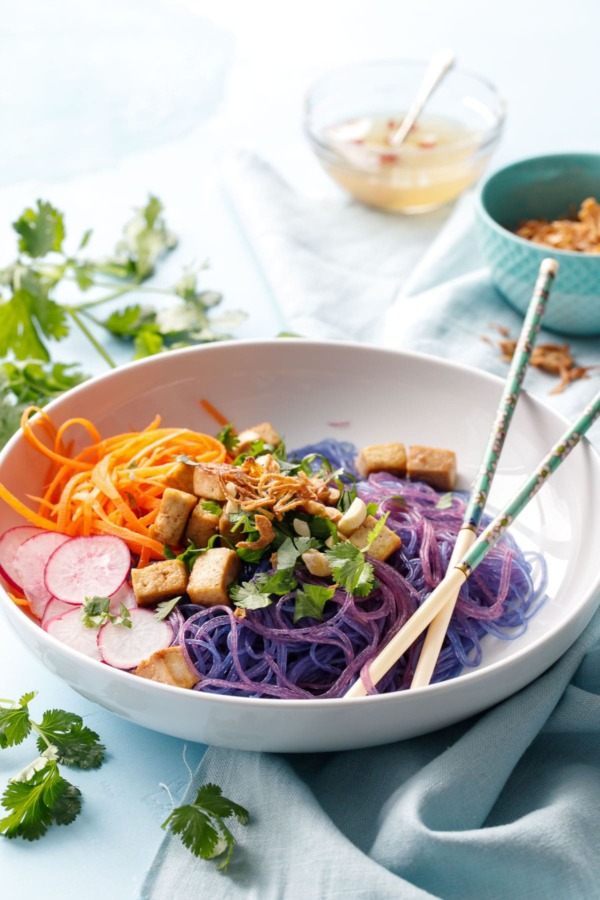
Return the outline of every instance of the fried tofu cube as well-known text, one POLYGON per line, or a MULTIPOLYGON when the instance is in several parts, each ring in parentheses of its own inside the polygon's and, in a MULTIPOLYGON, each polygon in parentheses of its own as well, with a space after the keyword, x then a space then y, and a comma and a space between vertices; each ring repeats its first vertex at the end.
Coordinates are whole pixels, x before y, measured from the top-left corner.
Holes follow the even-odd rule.
POLYGON ((369 514, 361 526, 352 533, 348 538, 351 543, 362 551, 366 551, 370 556, 382 561, 388 559, 391 554, 401 546, 401 537, 384 525, 368 550, 366 550, 369 538, 369 533, 374 529, 377 524, 377 519, 369 514))
POLYGON ((181 542, 191 512, 198 502, 195 495, 172 488, 165 488, 156 520, 149 530, 152 537, 166 544, 178 546, 181 542))
POLYGON ((193 482, 195 466, 184 462, 179 462, 173 468, 164 481, 166 487, 173 488, 190 494, 194 493, 193 486, 193 482))
POLYGON ((189 598, 193 603, 207 607, 218 605, 232 606, 227 589, 236 577, 240 569, 240 559, 232 549, 223 547, 210 549, 195 560, 189 579, 187 591, 189 598))
POLYGON ((236 447, 236 452, 241 453, 246 452, 254 441, 263 440, 265 444, 275 447, 280 444, 281 438, 277 432, 269 422, 263 422, 246 429, 238 434, 239 443, 236 447))
POLYGON ((449 491, 453 490, 456 484, 457 470, 456 456, 454 452, 446 449, 417 446, 409 446, 407 458, 407 474, 413 480, 421 480, 440 490, 449 491))
POLYGON ((399 476, 405 476, 407 461, 405 445, 397 442, 384 444, 370 445, 362 448, 356 460, 357 469, 361 477, 365 478, 372 473, 383 471, 399 476))
POLYGON ((133 590, 139 606, 151 606, 161 601, 170 599, 187 591, 188 581, 188 572, 184 563, 180 560, 175 559, 157 562, 142 568, 133 568, 131 572, 133 590))
POLYGON ((199 501, 192 511, 187 523, 185 534, 186 541, 192 541, 195 546, 199 548, 205 548, 211 538, 218 532, 219 524, 219 515, 205 510, 202 506, 202 501, 199 501))
POLYGON ((154 652, 148 659, 142 661, 134 671, 135 675, 162 683, 189 689, 199 682, 200 678, 189 666, 179 646, 174 646, 154 652))
POLYGON ((194 467, 193 484, 193 491, 196 496, 209 500, 224 501, 226 497, 220 478, 220 472, 218 464, 204 463, 194 467))

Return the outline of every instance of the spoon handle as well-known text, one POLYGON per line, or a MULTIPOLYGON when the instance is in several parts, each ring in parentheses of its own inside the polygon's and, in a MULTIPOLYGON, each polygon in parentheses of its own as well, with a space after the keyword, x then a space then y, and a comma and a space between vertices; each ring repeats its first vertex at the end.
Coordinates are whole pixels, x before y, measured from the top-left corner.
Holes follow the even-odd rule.
POLYGON ((390 144, 396 147, 402 144, 421 112, 425 104, 441 80, 454 65, 455 61, 455 54, 450 50, 446 49, 439 52, 432 58, 413 102, 399 127, 390 138, 390 144))

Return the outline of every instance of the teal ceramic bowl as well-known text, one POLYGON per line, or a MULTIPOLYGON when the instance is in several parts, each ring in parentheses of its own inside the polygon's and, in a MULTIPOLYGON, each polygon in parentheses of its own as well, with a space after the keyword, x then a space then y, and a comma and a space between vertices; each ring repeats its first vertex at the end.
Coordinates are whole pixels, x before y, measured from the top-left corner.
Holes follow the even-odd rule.
POLYGON ((542 258, 553 257, 559 264, 559 270, 544 319, 544 327, 570 335, 600 335, 600 253, 585 253, 552 249, 516 236, 513 231, 523 220, 538 218, 553 219, 564 218, 589 197, 595 197, 600 203, 600 154, 566 153, 525 159, 497 171, 485 180, 478 191, 476 205, 479 242, 495 285, 506 300, 519 312, 526 313, 542 258))

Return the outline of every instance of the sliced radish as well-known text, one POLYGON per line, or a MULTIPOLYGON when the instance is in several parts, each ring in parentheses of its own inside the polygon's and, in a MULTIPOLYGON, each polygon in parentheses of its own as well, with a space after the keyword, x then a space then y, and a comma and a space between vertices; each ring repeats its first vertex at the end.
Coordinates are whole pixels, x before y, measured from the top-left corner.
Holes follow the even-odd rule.
POLYGON ((167 621, 157 619, 153 611, 137 608, 130 611, 132 628, 108 623, 101 628, 98 637, 98 644, 102 660, 109 665, 121 669, 132 669, 155 652, 170 646, 173 635, 172 627, 167 621))
POLYGON ((137 607, 137 601, 131 584, 126 580, 117 591, 110 596, 110 613, 118 616, 121 604, 122 604, 128 609, 133 609, 137 607))
POLYGON ((121 587, 127 576, 131 565, 130 550, 122 539, 109 535, 92 535, 94 536, 75 537, 55 551, 48 560, 44 575, 46 587, 49 593, 58 599, 75 605, 84 603, 86 597, 101 596, 111 596, 121 587))
POLYGON ((59 532, 42 531, 25 540, 16 551, 14 560, 15 568, 20 572, 20 580, 23 592, 29 602, 34 615, 41 619, 47 605, 52 597, 52 592, 47 589, 44 578, 44 570, 52 554, 60 547, 68 544, 73 539, 59 532))
POLYGON ((81 609, 71 607, 70 611, 59 617, 51 619, 46 626, 46 632, 56 638, 63 643, 84 654, 99 661, 101 657, 98 645, 98 629, 85 626, 81 619, 81 609))
POLYGON ((47 631, 47 626, 50 621, 63 615, 67 612, 73 611, 73 606, 55 598, 51 598, 45 608, 41 621, 42 628, 47 631))
POLYGON ((29 538, 37 534, 43 533, 43 529, 34 526, 24 525, 14 527, 9 529, 0 536, 0 572, 13 587, 22 590, 20 572, 17 568, 15 561, 17 551, 22 544, 29 538))

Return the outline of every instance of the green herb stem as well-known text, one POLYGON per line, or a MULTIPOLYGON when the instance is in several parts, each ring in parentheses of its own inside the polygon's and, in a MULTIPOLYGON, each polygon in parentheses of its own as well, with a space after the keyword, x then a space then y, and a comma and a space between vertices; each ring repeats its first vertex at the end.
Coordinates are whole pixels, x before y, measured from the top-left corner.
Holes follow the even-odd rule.
POLYGON ((65 307, 66 310, 78 327, 91 343, 99 354, 111 368, 116 368, 117 365, 108 353, 87 327, 80 317, 78 310, 72 307, 65 307))

